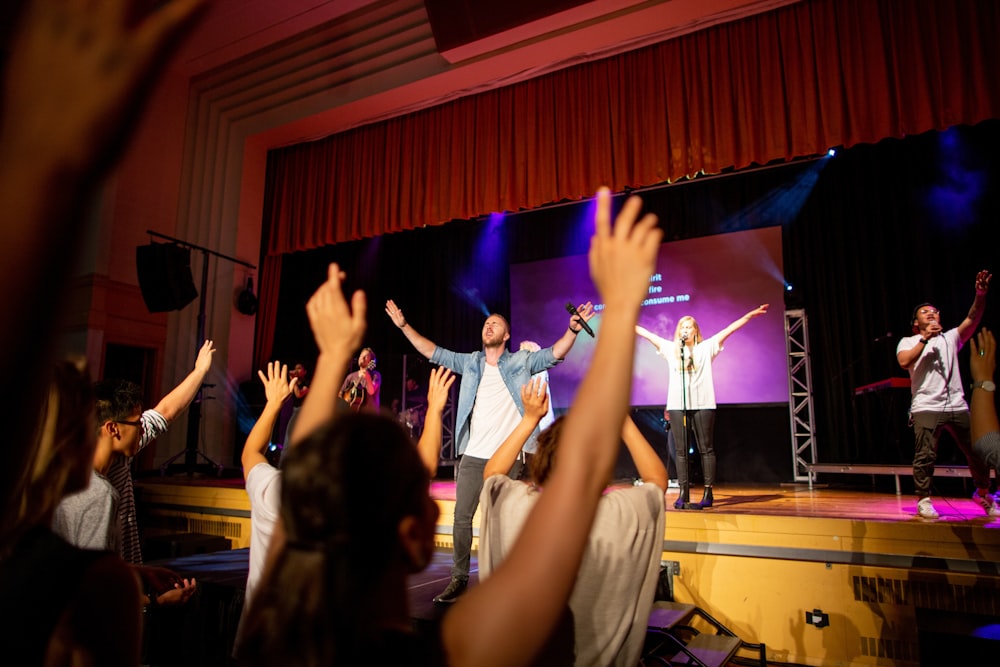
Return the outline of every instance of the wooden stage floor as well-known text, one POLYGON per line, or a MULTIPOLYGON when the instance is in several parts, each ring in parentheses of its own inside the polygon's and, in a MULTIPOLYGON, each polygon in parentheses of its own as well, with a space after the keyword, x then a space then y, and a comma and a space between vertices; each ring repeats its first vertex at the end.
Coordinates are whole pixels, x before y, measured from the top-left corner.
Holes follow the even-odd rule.
MULTIPOLYGON (((714 507, 702 511, 705 515, 728 514, 755 515, 776 517, 829 518, 927 523, 916 515, 916 498, 911 495, 897 495, 891 492, 881 492, 857 486, 814 485, 812 491, 803 483, 797 484, 742 485, 721 484, 714 489, 714 507)), ((969 494, 958 497, 934 497, 934 504, 941 516, 937 522, 971 522, 975 524, 997 524, 991 527, 1000 528, 1000 518, 990 519, 971 498, 971 488, 969 494)), ((430 495, 440 501, 453 502, 455 483, 451 481, 434 480, 430 495)), ((691 514, 691 511, 677 512, 672 505, 678 496, 678 489, 672 488, 667 491, 668 517, 673 513, 691 514)), ((691 492, 691 499, 694 503, 701 498, 702 488, 696 485, 691 492)))

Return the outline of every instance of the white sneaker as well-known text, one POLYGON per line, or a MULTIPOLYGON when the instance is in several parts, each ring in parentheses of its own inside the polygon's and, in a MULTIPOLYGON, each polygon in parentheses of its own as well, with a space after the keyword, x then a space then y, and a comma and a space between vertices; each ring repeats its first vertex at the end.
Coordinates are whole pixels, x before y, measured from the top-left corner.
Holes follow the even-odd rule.
POLYGON ((679 488, 679 484, 677 480, 678 479, 669 479, 668 482, 668 488, 672 489, 675 488, 679 488))
POLYGON ((917 505, 917 513, 922 518, 931 519, 935 519, 939 517, 939 514, 934 507, 929 497, 921 498, 917 505))
POLYGON ((972 499, 983 508, 987 515, 993 517, 1000 516, 1000 509, 997 505, 994 496, 987 493, 985 497, 980 497, 978 490, 973 493, 972 499))

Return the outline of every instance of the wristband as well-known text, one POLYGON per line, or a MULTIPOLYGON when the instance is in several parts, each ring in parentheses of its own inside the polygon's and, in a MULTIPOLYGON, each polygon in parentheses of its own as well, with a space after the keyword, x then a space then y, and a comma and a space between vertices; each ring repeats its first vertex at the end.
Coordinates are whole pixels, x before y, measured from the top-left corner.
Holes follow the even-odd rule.
POLYGON ((572 327, 568 327, 569 331, 573 333, 574 335, 578 335, 582 329, 582 328, 579 330, 573 330, 572 327))
POLYGON ((922 338, 918 341, 921 343, 925 345, 926 345, 929 343, 929 339, 926 339, 922 338))

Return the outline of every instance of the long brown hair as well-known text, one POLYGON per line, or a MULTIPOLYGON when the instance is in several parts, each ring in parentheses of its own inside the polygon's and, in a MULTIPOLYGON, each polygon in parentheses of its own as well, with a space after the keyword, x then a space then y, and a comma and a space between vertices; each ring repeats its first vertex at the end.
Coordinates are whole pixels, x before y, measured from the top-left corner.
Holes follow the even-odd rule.
POLYGON ((1 551, 11 546, 29 528, 50 523, 54 510, 64 496, 85 488, 93 463, 93 457, 96 444, 96 425, 93 386, 85 361, 80 357, 56 361, 52 370, 49 387, 39 408, 35 433, 20 481, 20 499, 15 516, 5 517, 0 539, 1 551))
POLYGON ((421 513, 427 501, 429 477, 409 436, 395 420, 372 414, 343 414, 288 451, 283 466, 281 517, 287 540, 255 593, 246 621, 245 638, 239 650, 241 665, 294 665, 362 664, 372 653, 384 632, 379 615, 385 601, 379 598, 389 571, 407 559, 399 540, 398 525, 403 518, 421 513), (373 494, 369 471, 374 461, 379 467, 378 485, 373 494))
POLYGON ((555 466, 557 451, 562 428, 565 422, 565 415, 559 417, 547 428, 540 433, 537 442, 537 449, 529 464, 529 472, 532 482, 539 486, 544 485, 555 466))

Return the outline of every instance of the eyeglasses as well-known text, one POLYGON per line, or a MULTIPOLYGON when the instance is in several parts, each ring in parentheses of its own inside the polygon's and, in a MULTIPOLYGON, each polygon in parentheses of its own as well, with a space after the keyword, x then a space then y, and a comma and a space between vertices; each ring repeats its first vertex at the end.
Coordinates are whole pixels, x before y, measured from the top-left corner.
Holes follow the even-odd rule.
POLYGON ((132 426, 136 428, 141 432, 144 430, 142 421, 140 420, 131 421, 125 420, 116 420, 116 424, 122 424, 132 426))
POLYGON ((922 315, 933 314, 939 314, 938 310, 934 308, 923 308, 918 311, 918 314, 924 314, 922 315))

